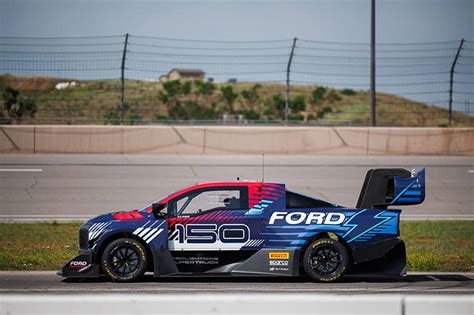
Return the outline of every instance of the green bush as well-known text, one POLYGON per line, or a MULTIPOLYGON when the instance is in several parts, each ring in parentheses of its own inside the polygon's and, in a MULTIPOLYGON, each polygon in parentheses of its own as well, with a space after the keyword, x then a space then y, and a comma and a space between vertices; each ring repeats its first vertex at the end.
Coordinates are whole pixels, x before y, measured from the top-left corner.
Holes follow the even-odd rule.
POLYGON ((163 85, 162 85, 168 97, 168 98, 178 96, 178 94, 180 94, 182 87, 181 82, 178 80, 174 80, 172 81, 164 82, 163 85))
POLYGON ((330 90, 327 95, 326 97, 329 102, 332 103, 336 102, 341 100, 341 98, 338 93, 334 90, 330 90))
POLYGON ((3 102, 2 108, 0 108, 1 116, 5 117, 14 118, 22 118, 26 114, 33 118, 37 111, 37 105, 35 100, 20 94, 20 91, 13 88, 7 86, 2 94, 3 102))
POLYGON ((333 112, 333 111, 332 107, 328 106, 324 106, 322 109, 323 112, 325 113, 329 113, 333 112))
POLYGON ((255 104, 259 98, 258 89, 262 88, 261 87, 261 84, 256 84, 250 89, 249 90, 245 89, 241 92, 242 97, 251 105, 255 104))
POLYGON ((213 120, 218 118, 219 116, 218 112, 215 111, 214 108, 209 108, 201 105, 195 101, 186 101, 182 103, 178 101, 170 105, 168 110, 171 119, 182 120, 189 120, 193 119, 200 120, 213 120))
POLYGON ((282 97, 281 95, 277 94, 277 95, 272 96, 273 106, 276 110, 281 111, 285 109, 285 101, 282 97))
POLYGON ((104 116, 104 122, 105 124, 118 125, 120 124, 120 120, 119 115, 116 110, 109 110, 104 116))
POLYGON ((153 121, 156 121, 154 122, 166 120, 169 118, 167 116, 161 115, 156 114, 155 116, 154 114, 153 121))
POLYGON ((304 120, 304 116, 301 114, 289 114, 288 119, 291 120, 304 120))
POLYGON ((239 113, 243 114, 245 119, 251 120, 255 120, 260 119, 260 114, 254 110, 252 109, 248 110, 245 110, 239 113))
POLYGON ((341 94, 348 96, 352 96, 356 94, 356 92, 355 91, 351 89, 346 88, 342 90, 341 89, 341 94))
POLYGON ((197 90, 196 94, 204 96, 209 96, 213 94, 216 88, 215 84, 214 83, 210 81, 204 82, 199 80, 196 80, 195 79, 194 84, 197 89, 197 90))
POLYGON ((130 125, 133 125, 138 124, 142 121, 142 117, 139 115, 135 113, 130 113, 126 118, 126 123, 130 125))
POLYGON ((304 96, 302 95, 296 95, 291 101, 289 105, 291 111, 295 114, 305 110, 306 109, 306 105, 304 96))
POLYGON ((317 104, 318 103, 325 98, 324 97, 324 96, 326 92, 326 88, 321 86, 318 86, 312 91, 311 100, 313 104, 317 104))
POLYGON ((224 86, 220 88, 221 94, 221 100, 225 103, 226 107, 226 109, 230 114, 234 113, 234 103, 238 96, 238 94, 234 92, 233 87, 229 85, 228 86, 224 86))
POLYGON ((188 82, 185 82, 182 86, 181 90, 184 95, 187 95, 191 93, 192 87, 192 83, 190 81, 186 81, 188 82))

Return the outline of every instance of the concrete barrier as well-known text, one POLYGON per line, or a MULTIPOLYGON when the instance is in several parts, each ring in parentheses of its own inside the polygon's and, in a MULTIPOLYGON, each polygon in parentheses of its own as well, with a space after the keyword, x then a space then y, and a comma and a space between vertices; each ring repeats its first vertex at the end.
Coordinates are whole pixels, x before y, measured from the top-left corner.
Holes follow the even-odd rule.
POLYGON ((188 295, 130 295, 66 295, 32 296, 4 295, 0 297, 0 315, 31 314, 165 314, 272 314, 329 314, 333 315, 346 314, 382 314, 405 315, 432 314, 459 314, 473 315, 474 303, 472 296, 442 296, 428 295, 407 297, 390 295, 327 295, 293 294, 289 295, 273 294, 256 294, 248 295, 240 294, 188 295))
POLYGON ((29 153, 88 154, 261 154, 300 155, 461 155, 470 156, 474 155, 474 128, 389 128, 379 127, 375 128, 359 127, 262 127, 240 126, 65 126, 0 126, 0 153, 29 153))

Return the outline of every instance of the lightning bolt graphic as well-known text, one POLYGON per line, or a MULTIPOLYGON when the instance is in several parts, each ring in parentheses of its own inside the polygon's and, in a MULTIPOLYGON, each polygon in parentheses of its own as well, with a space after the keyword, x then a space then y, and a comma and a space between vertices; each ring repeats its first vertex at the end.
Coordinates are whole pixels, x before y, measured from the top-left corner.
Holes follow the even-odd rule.
POLYGON ((351 228, 343 235, 344 240, 348 238, 347 243, 349 243, 355 240, 371 231, 375 229, 379 226, 396 217, 396 214, 387 211, 383 211, 378 213, 373 217, 369 216, 364 216, 360 218, 360 222, 356 222, 359 220, 353 220, 361 214, 367 211, 367 209, 364 209, 359 212, 350 218, 343 226, 351 228))

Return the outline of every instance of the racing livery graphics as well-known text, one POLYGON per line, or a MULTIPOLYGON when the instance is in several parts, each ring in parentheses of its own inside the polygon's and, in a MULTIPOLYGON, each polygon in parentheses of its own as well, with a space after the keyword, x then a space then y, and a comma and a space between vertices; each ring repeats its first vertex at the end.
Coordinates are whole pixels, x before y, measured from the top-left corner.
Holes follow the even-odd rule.
POLYGON ((219 182, 198 184, 172 194, 140 210, 105 214, 89 220, 80 227, 79 236, 80 254, 64 265, 61 274, 65 277, 96 277, 104 275, 115 281, 136 281, 148 271, 159 277, 196 275, 200 274, 252 276, 258 275, 279 276, 294 276, 307 275, 315 281, 335 281, 347 274, 365 274, 404 275, 406 271, 406 256, 404 243, 399 237, 399 223, 401 210, 392 208, 396 206, 418 204, 423 202, 425 194, 425 170, 408 171, 403 169, 371 169, 367 174, 356 207, 345 207, 290 191, 282 183, 252 182, 219 182))

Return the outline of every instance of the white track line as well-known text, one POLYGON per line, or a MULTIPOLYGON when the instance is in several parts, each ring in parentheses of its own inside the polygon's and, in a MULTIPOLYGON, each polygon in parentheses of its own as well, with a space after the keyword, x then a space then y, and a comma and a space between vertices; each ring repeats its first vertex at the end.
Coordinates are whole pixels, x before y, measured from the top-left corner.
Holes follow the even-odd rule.
POLYGON ((0 172, 41 172, 44 170, 40 169, 0 169, 0 172))

